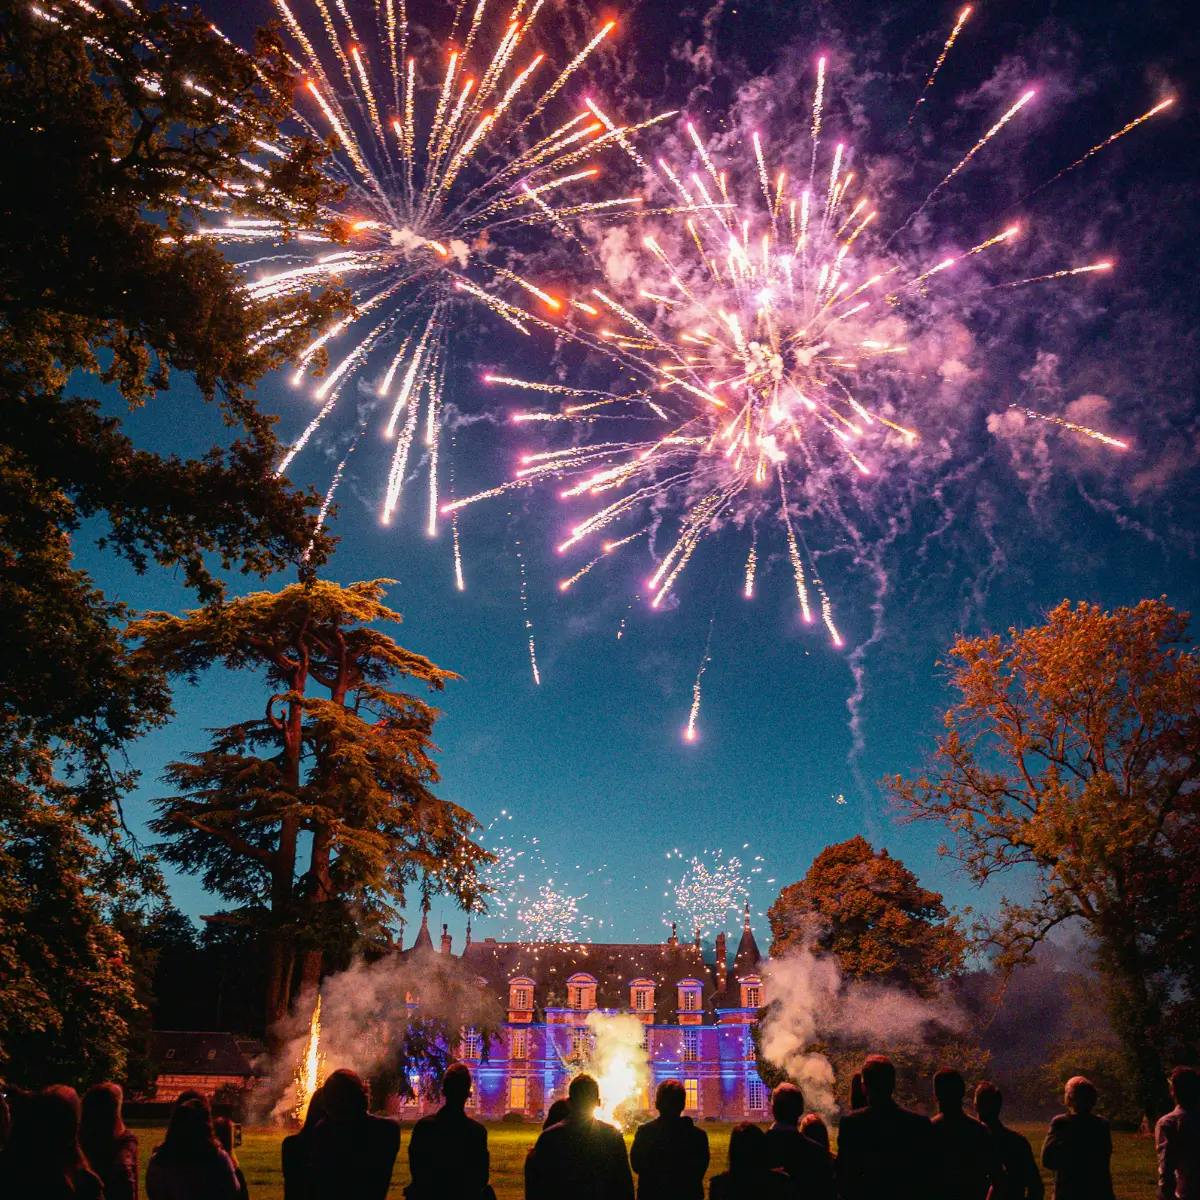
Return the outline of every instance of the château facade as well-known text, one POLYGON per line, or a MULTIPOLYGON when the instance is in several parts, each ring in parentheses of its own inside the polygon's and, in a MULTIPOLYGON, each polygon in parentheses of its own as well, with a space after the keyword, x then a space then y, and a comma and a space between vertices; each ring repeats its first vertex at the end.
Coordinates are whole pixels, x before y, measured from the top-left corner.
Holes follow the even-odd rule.
MULTIPOLYGON (((672 1077, 684 1085, 687 1113, 693 1117, 740 1121, 766 1117, 768 1094, 756 1072, 751 1029, 762 995, 761 958, 746 910, 741 936, 730 964, 725 933, 717 935, 711 958, 706 959, 698 935, 692 943, 680 943, 674 931, 664 943, 652 944, 536 943, 468 940, 458 960, 497 999, 505 1018, 485 1049, 477 1031, 465 1030, 456 1055, 470 1068, 475 1085, 471 1103, 476 1116, 495 1119, 512 1112, 540 1120, 554 1099, 564 1096, 571 1078, 590 1057, 594 1034, 587 1020, 592 1013, 630 1013, 644 1024, 643 1043, 649 1058, 650 1082, 635 1106, 650 1110, 658 1083, 672 1077)), ((434 951, 426 922, 409 954, 434 951)), ((441 953, 451 955, 451 939, 443 926, 441 953)))

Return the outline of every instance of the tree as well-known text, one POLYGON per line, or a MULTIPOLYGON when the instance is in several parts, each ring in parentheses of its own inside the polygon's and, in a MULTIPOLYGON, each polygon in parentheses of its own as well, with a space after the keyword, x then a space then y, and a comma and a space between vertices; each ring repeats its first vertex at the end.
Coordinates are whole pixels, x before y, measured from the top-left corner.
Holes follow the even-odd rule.
MULTIPOLYGON (((71 1034, 89 1028, 65 1002, 55 964, 69 964, 95 1015, 116 1025, 129 988, 110 967, 122 939, 106 922, 115 879, 153 876, 128 852, 119 805, 133 775, 119 766, 122 747, 170 713, 166 682, 152 664, 132 661, 119 634, 128 611, 104 595, 74 562, 81 522, 98 517, 102 542, 136 567, 178 568, 206 600, 222 593, 212 564, 266 573, 303 556, 319 562, 328 545, 315 529, 316 496, 299 493, 273 472, 278 450, 269 420, 254 406, 250 387, 345 307, 339 292, 252 300, 212 239, 196 235, 214 209, 278 221, 283 234, 316 222, 335 190, 320 170, 324 147, 308 138, 280 134, 293 82, 279 42, 265 34, 249 54, 227 43, 200 17, 168 4, 150 10, 99 0, 87 5, 4 4, 0 9, 0 152, 11 169, 0 173, 0 627, 16 651, 0 657, 0 841, 18 847, 22 859, 6 882, 68 869, 53 896, 56 919, 41 927, 23 925, 43 912, 19 892, 8 899, 0 1007, 8 1016, 0 1047, 15 1072, 17 1046, 31 1047, 33 1069, 43 1062, 33 1022, 71 1034), (134 444, 119 409, 169 401, 172 373, 189 378, 220 413, 228 430, 224 445, 192 459, 160 455, 134 444), (87 378, 115 388, 116 406, 73 392, 87 378), (248 152, 265 142, 277 148, 264 175, 248 164, 248 152), (251 336, 270 321, 281 336, 263 341, 251 336)), ((81 1056, 64 1077, 86 1071, 91 1052, 80 1046, 81 1056)))
POLYGON ((1195 937, 1200 811, 1197 787, 1200 740, 1200 662, 1186 641, 1188 618, 1162 600, 1147 600, 1109 613, 1091 604, 1062 602, 1040 626, 982 638, 959 638, 949 652, 950 679, 960 698, 944 717, 946 730, 923 773, 913 780, 891 779, 891 790, 913 819, 943 821, 954 836, 948 847, 979 885, 1018 867, 1035 885, 1028 900, 1005 899, 999 918, 985 929, 1003 967, 1028 960, 1048 933, 1065 922, 1080 921, 1093 940, 1113 1022, 1137 1080, 1138 1102, 1150 1118, 1167 1107, 1164 1078, 1165 1008, 1179 992, 1195 997, 1195 960, 1178 958, 1180 947, 1195 937))
POLYGON ((476 824, 470 813, 432 793, 438 778, 431 733, 437 710, 394 687, 405 676, 439 691, 454 675, 404 648, 372 625, 402 619, 381 602, 388 579, 343 586, 321 580, 292 585, 277 593, 257 593, 180 617, 152 613, 129 630, 155 667, 194 679, 211 664, 263 673, 270 690, 263 715, 214 731, 210 748, 169 766, 167 778, 178 792, 159 801, 154 829, 165 837, 163 856, 186 870, 200 873, 207 888, 236 904, 235 917, 263 929, 270 945, 265 1019, 269 1029, 285 1015, 294 987, 318 984, 325 950, 346 940, 387 939, 387 924, 416 882, 424 898, 435 891, 449 891, 467 908, 479 906, 480 888, 474 868, 487 854, 469 838, 476 824))
POLYGON ((921 995, 931 995, 939 984, 961 972, 966 945, 957 917, 950 915, 940 894, 923 888, 912 871, 885 850, 877 851, 860 835, 821 850, 802 880, 784 888, 768 912, 773 938, 771 952, 774 957, 806 946, 819 953, 834 955, 844 976, 902 987, 921 995))

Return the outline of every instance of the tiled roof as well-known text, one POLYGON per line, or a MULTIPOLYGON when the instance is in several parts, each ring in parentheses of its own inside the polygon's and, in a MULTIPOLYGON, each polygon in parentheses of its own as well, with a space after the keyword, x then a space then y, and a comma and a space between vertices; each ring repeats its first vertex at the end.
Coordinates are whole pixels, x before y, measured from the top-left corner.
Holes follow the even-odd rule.
POLYGON ((704 960, 701 950, 693 944, 624 944, 499 942, 489 939, 468 945, 460 958, 464 966, 475 972, 506 1004, 509 981, 520 976, 533 980, 536 1010, 567 1006, 567 981, 575 974, 589 974, 597 980, 596 1007, 624 1009, 630 1008, 630 984, 637 979, 648 979, 655 984, 655 1021, 664 1023, 675 1020, 678 1007, 677 984, 686 979, 697 979, 702 985, 702 1009, 709 1009, 714 995, 714 968, 704 960))
POLYGON ((255 1071, 234 1034, 222 1032, 153 1031, 150 1040, 150 1055, 156 1071, 161 1074, 202 1075, 239 1075, 250 1077, 255 1071))

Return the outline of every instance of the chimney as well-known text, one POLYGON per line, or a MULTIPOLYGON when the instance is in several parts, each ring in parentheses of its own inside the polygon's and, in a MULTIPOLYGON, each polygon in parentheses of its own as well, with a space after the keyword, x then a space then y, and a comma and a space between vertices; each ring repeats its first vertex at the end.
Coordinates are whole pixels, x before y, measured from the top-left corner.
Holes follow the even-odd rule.
POLYGON ((668 945, 673 947, 678 945, 677 930, 677 923, 672 921, 671 928, 671 934, 668 940, 668 945))
POLYGON ((694 932, 694 947, 698 953, 701 949, 701 932, 699 928, 696 928, 694 932))
POLYGON ((471 919, 468 917, 466 928, 464 947, 464 953, 471 946, 472 930, 471 919))
POLYGON ((448 932, 448 925, 444 923, 442 928, 441 945, 441 952, 446 955, 450 955, 451 951, 451 945, 452 939, 448 932))
POLYGON ((717 934, 715 943, 716 989, 718 993, 724 991, 727 981, 728 964, 727 953, 727 939, 726 934, 723 930, 717 934))

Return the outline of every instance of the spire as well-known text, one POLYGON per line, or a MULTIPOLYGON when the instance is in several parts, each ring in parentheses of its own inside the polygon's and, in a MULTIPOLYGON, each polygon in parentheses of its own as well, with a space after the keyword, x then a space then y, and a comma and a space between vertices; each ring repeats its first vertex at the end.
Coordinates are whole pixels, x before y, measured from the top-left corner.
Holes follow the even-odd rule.
POLYGON ((420 928, 412 949, 416 951, 433 949, 433 945, 428 926, 428 908, 423 905, 422 912, 422 916, 420 928))
POLYGON ((736 978, 755 972, 762 958, 752 931, 750 923, 750 907, 748 899, 744 911, 743 931, 736 950, 733 967, 733 973, 736 978))
POLYGON ((472 932, 472 926, 471 917, 468 915, 465 934, 464 948, 464 952, 471 946, 472 932))
POLYGON ((667 944, 670 946, 678 946, 677 929, 677 923, 673 921, 671 924, 671 933, 667 944))
POLYGON ((448 924, 443 923, 442 927, 441 942, 441 953, 447 956, 451 954, 451 949, 452 939, 448 932, 448 924))

